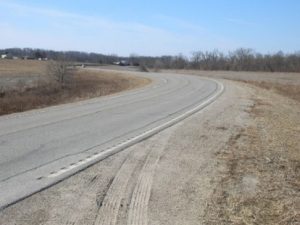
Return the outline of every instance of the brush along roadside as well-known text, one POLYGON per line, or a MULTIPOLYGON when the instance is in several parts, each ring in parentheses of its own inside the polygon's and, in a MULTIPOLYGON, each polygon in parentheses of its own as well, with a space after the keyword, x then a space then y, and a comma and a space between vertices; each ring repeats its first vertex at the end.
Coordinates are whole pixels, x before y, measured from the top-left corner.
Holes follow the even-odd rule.
POLYGON ((207 207, 205 216, 206 224, 300 224, 300 164, 300 143, 299 139, 300 133, 300 124, 299 120, 300 110, 300 105, 298 102, 275 93, 269 89, 256 87, 251 82, 252 85, 244 85, 255 89, 255 94, 252 99, 254 104, 248 112, 252 121, 246 128, 240 129, 239 133, 231 137, 228 141, 225 150, 217 152, 216 155, 219 165, 220 170, 216 186, 207 207))
POLYGON ((131 89, 141 87, 150 83, 149 79, 130 76, 123 76, 117 73, 106 71, 70 70, 63 85, 50 79, 41 80, 31 87, 27 87, 18 82, 17 88, 6 91, 2 90, 0 94, 0 115, 8 114, 17 112, 21 112, 33 109, 56 105, 59 104, 67 103, 90 98, 104 96, 131 89))

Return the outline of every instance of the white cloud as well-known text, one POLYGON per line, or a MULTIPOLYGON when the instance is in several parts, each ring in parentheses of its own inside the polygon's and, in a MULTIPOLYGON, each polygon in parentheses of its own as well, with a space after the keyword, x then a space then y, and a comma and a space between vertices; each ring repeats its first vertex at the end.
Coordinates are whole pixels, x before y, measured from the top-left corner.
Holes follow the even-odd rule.
POLYGON ((99 52, 107 54, 114 53, 124 55, 128 55, 133 52, 140 54, 149 55, 175 54, 180 53, 188 54, 193 51, 201 49, 218 48, 225 49, 233 44, 221 38, 214 38, 207 30, 200 26, 178 19, 165 16, 160 16, 161 19, 180 27, 186 32, 179 32, 169 27, 151 26, 136 22, 131 22, 115 21, 99 17, 78 14, 65 11, 28 6, 16 3, 3 1, 0 0, 0 7, 10 12, 8 16, 14 18, 13 21, 7 20, 2 21, 1 27, 0 48, 11 47, 32 47, 45 48, 59 50, 74 50, 95 52, 99 52), (24 21, 28 23, 24 26, 24 21), (18 21, 22 21, 21 25, 18 21))

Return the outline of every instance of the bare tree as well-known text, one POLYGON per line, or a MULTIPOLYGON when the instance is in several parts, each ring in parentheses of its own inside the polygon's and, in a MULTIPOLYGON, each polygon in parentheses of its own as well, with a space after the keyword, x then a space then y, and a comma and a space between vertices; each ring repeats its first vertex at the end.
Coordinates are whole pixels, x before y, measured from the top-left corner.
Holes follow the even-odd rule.
POLYGON ((139 70, 142 72, 149 72, 149 71, 145 63, 143 62, 142 61, 139 65, 139 70))
POLYGON ((65 86, 69 73, 69 65, 68 61, 64 58, 60 59, 55 61, 53 60, 49 62, 47 69, 48 75, 51 77, 58 83, 63 87, 65 86))
POLYGON ((164 67, 164 66, 162 61, 158 59, 154 62, 154 71, 156 72, 160 72, 158 71, 164 67))

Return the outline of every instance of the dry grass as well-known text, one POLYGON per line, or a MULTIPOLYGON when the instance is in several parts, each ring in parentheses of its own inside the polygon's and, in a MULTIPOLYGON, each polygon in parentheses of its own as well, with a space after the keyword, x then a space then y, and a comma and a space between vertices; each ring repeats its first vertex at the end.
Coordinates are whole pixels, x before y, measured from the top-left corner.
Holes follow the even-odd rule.
POLYGON ((148 84, 150 81, 146 79, 121 75, 116 73, 99 71, 77 70, 72 72, 65 86, 63 87, 54 82, 39 82, 38 86, 30 87, 25 87, 0 93, 0 115, 8 114, 10 113, 27 111, 27 110, 65 103, 101 96, 108 95, 138 87, 148 84))
POLYGON ((207 208, 206 213, 207 224, 262 224, 271 225, 278 224, 285 225, 300 224, 300 144, 299 140, 300 134, 300 105, 294 101, 291 101, 278 95, 275 102, 273 98, 277 96, 265 90, 257 90, 257 97, 253 99, 255 103, 253 107, 249 112, 254 122, 245 129, 241 129, 239 134, 232 137, 228 142, 226 149, 217 153, 219 165, 223 165, 218 181, 218 185, 207 208))
POLYGON ((202 76, 206 77, 217 78, 233 80, 252 81, 264 82, 263 81, 270 83, 268 82, 279 84, 285 84, 300 85, 300 73, 292 73, 276 72, 272 73, 270 72, 248 72, 240 71, 242 72, 230 71, 208 71, 188 70, 167 70, 166 72, 170 71, 172 72, 184 74, 189 74, 202 76))
POLYGON ((3 76, 29 76, 36 75, 40 76, 42 75, 46 75, 46 71, 48 63, 49 62, 44 61, 30 60, 6 60, 0 59, 0 77, 3 76))
POLYGON ((253 81, 249 80, 247 81, 241 80, 237 80, 239 81, 254 85, 258 87, 273 91, 290 98, 296 100, 300 102, 300 84, 280 84, 272 82, 260 81, 253 81))

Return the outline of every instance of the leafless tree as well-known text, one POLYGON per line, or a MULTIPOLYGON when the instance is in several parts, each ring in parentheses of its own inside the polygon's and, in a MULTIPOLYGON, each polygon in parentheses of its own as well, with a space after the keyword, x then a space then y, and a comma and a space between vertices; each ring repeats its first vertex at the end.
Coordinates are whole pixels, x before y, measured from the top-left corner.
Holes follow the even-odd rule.
POLYGON ((70 78, 69 75, 70 69, 68 61, 64 58, 60 58, 62 59, 54 60, 50 61, 47 68, 48 75, 52 78, 59 84, 63 87, 66 85, 66 81, 70 78))

